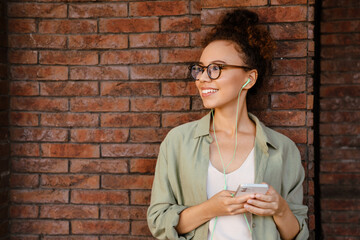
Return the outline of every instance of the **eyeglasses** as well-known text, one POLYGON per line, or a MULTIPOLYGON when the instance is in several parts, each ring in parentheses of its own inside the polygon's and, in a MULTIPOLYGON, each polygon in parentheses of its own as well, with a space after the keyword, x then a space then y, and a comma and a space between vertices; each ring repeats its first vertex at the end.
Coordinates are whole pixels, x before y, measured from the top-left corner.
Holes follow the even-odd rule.
POLYGON ((221 74, 222 69, 227 68, 241 68, 247 70, 251 70, 252 68, 246 66, 230 65, 222 64, 218 64, 212 63, 207 66, 203 66, 199 64, 194 64, 190 66, 189 67, 190 72, 191 76, 194 80, 199 80, 200 76, 204 72, 205 68, 207 69, 207 73, 209 77, 211 80, 215 80, 219 78, 221 74))

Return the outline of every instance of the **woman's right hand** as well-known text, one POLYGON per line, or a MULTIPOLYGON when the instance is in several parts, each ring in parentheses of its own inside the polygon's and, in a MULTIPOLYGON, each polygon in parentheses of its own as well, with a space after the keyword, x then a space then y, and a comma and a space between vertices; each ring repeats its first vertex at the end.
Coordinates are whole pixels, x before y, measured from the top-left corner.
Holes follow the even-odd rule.
POLYGON ((235 215, 240 214, 247 212, 247 211, 244 207, 244 205, 247 201, 249 198, 253 198, 254 196, 252 194, 235 197, 233 197, 235 193, 234 191, 230 191, 224 190, 216 194, 207 201, 208 207, 212 215, 211 218, 219 216, 235 215))

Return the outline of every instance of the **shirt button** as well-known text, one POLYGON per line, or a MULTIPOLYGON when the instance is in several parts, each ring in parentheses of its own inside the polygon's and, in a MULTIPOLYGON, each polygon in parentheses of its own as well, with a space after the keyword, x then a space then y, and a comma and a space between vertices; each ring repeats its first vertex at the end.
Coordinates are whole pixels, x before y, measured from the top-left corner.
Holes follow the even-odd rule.
POLYGON ((252 223, 252 228, 255 228, 256 224, 254 223, 252 223))

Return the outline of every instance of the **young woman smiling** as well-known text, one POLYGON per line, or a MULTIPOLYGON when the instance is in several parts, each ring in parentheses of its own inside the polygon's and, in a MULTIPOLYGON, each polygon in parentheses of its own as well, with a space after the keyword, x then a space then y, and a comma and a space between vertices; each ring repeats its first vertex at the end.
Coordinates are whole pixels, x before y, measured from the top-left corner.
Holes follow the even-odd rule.
POLYGON ((150 204, 148 211, 148 225, 155 238, 162 239, 268 239, 308 239, 308 232, 306 224, 307 207, 302 204, 303 198, 302 184, 304 175, 299 152, 295 144, 288 138, 266 127, 253 115, 247 111, 247 93, 261 86, 261 82, 271 74, 274 43, 266 30, 258 24, 258 17, 255 13, 245 10, 236 10, 225 15, 217 26, 207 36, 199 63, 190 66, 190 73, 196 84, 205 107, 211 109, 210 113, 199 120, 182 125, 171 130, 161 145, 157 163, 150 204), (259 193, 234 196, 235 191, 240 183, 267 183, 269 188, 265 195, 259 193))

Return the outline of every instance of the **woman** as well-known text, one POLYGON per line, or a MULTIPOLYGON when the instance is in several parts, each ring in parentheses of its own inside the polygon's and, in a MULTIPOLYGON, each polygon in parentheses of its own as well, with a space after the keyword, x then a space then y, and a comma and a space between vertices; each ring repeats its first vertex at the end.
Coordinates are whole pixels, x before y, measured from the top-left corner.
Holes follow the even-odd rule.
POLYGON ((303 196, 302 185, 304 174, 298 149, 290 139, 266 127, 253 115, 247 112, 246 93, 254 88, 271 73, 274 44, 268 32, 258 25, 258 17, 255 13, 245 10, 237 10, 225 15, 220 22, 206 38, 200 62, 190 67, 191 74, 195 81, 204 105, 212 111, 202 119, 182 125, 171 130, 161 145, 157 163, 150 205, 148 212, 148 225, 153 235, 159 239, 267 239, 307 239, 308 233, 306 222, 307 207, 302 204, 303 196), (260 193, 234 196, 235 191, 240 183, 263 183, 268 184, 269 188, 265 195, 260 193))

